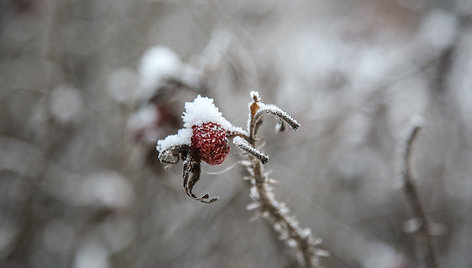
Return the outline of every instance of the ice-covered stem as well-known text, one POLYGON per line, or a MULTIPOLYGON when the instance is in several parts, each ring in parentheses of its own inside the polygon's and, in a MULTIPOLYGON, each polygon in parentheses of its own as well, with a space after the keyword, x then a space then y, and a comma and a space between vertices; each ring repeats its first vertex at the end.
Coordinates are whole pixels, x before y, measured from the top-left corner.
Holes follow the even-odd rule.
POLYGON ((283 123, 286 122, 292 129, 297 130, 300 126, 298 122, 285 112, 276 106, 270 104, 268 105, 260 102, 260 98, 258 93, 254 91, 251 92, 251 97, 253 100, 250 105, 250 116, 248 124, 248 128, 250 139, 254 139, 257 134, 258 129, 262 122, 262 117, 267 114, 273 115, 278 121, 281 126, 279 128, 284 130, 283 123))
POLYGON ((237 137, 233 138, 233 143, 237 145, 240 149, 253 156, 260 160, 263 164, 264 164, 268 163, 269 157, 258 150, 256 148, 243 138, 239 136, 235 136, 237 137))
MULTIPOLYGON (((271 223, 276 232, 278 232, 281 240, 286 242, 288 246, 292 247, 296 249, 299 261, 307 267, 319 267, 320 257, 328 255, 327 252, 316 247, 321 243, 321 239, 312 239, 310 229, 301 229, 295 217, 289 214, 289 210, 284 202, 277 201, 271 187, 269 179, 263 168, 264 158, 258 157, 259 153, 263 154, 256 150, 256 153, 252 152, 248 154, 250 161, 243 164, 247 169, 251 176, 248 180, 251 185, 250 197, 255 201, 247 209, 259 208, 261 215, 271 223)), ((250 111, 248 125, 248 130, 249 136, 247 141, 241 138, 236 139, 235 143, 246 152, 245 148, 257 148, 257 131, 261 123, 262 116, 266 114, 270 114, 285 122, 295 130, 299 127, 299 123, 280 109, 272 105, 267 105, 261 102, 257 92, 251 92, 252 101, 249 106, 250 111)))
POLYGON ((417 232, 425 244, 426 250, 426 254, 424 259, 426 267, 436 268, 440 267, 434 243, 433 242, 431 234, 431 223, 422 203, 418 191, 417 187, 413 179, 411 169, 411 162, 412 148, 421 128, 421 120, 416 118, 413 122, 404 145, 403 166, 403 174, 402 174, 404 186, 403 187, 407 200, 411 207, 414 217, 420 220, 421 224, 417 232))

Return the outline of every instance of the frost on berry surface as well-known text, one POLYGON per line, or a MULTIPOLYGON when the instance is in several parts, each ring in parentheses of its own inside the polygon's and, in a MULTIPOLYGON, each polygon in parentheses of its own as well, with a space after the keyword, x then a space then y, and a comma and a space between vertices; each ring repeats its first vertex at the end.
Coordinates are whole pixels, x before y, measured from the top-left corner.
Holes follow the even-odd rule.
POLYGON ((202 160, 206 162, 211 165, 217 165, 223 162, 230 151, 230 147, 228 144, 228 140, 226 136, 226 130, 218 124, 212 122, 208 122, 200 125, 192 125, 193 134, 191 138, 191 148, 194 153, 202 160))

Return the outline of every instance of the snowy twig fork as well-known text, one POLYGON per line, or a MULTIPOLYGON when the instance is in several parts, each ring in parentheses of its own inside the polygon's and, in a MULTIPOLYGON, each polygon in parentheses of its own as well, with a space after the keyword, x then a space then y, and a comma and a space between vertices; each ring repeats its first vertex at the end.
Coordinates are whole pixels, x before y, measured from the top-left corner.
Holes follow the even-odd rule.
POLYGON ((231 141, 243 151, 248 160, 242 162, 250 175, 247 179, 250 185, 250 196, 254 202, 246 207, 250 210, 258 209, 260 215, 270 222, 274 229, 279 235, 280 240, 284 242, 290 247, 295 249, 300 263, 306 267, 320 267, 320 257, 329 256, 328 252, 320 248, 321 239, 313 239, 309 228, 300 228, 295 217, 289 214, 289 210, 286 204, 277 200, 273 192, 270 183, 272 181, 264 171, 263 166, 270 158, 257 148, 257 132, 262 123, 262 117, 266 115, 272 115, 278 120, 278 130, 284 130, 286 124, 296 131, 299 127, 299 123, 275 105, 269 105, 262 102, 257 92, 252 91, 249 106, 249 115, 247 131, 233 125, 225 119, 214 104, 212 99, 199 96, 193 101, 185 104, 185 112, 183 116, 184 128, 180 129, 176 135, 172 135, 158 141, 156 149, 159 153, 159 158, 162 163, 173 164, 177 163, 180 157, 183 161, 183 186, 185 191, 190 198, 206 203, 212 203, 219 197, 210 197, 208 193, 198 198, 193 192, 193 187, 200 178, 201 166, 201 161, 214 165, 221 164, 231 150, 227 142, 231 141))

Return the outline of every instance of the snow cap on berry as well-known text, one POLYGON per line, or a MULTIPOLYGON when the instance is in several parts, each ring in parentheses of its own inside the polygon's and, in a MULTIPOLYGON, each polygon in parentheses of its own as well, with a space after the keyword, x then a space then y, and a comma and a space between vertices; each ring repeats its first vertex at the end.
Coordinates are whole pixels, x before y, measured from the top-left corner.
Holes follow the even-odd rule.
POLYGON ((228 131, 232 131, 241 133, 245 133, 241 128, 233 126, 228 120, 224 118, 218 108, 214 105, 214 101, 212 98, 204 97, 198 95, 193 102, 185 102, 185 111, 182 117, 184 122, 184 128, 191 128, 196 125, 201 125, 208 122, 212 122, 218 124, 223 128, 228 131))

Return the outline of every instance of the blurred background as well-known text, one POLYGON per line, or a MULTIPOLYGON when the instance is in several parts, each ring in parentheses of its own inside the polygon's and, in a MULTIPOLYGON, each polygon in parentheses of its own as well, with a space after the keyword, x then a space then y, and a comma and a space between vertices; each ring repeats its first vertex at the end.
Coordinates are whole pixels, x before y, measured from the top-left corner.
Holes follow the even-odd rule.
POLYGON ((202 178, 194 191, 220 196, 220 201, 209 205, 190 200, 182 190, 182 163, 166 169, 157 161, 155 142, 180 129, 184 103, 199 94, 212 97, 225 116, 237 126, 246 127, 250 90, 258 89, 264 102, 277 104, 303 125, 298 132, 273 133, 275 121, 267 119, 261 132, 266 142, 264 150, 271 158, 266 168, 279 183, 274 187, 278 198, 286 202, 303 227, 311 228, 333 255, 322 262, 327 267, 401 268, 421 267, 424 250, 411 233, 417 223, 412 216, 401 187, 399 151, 411 118, 420 114, 424 119, 424 127, 414 147, 412 165, 425 208, 434 222, 435 241, 442 267, 472 267, 472 80, 472 2, 468 0, 353 0, 282 1, 139 0, 2 0, 0 8, 0 267, 63 267, 86 268, 134 267, 298 267, 292 252, 279 242, 268 224, 262 219, 251 220, 256 213, 245 208, 251 202, 243 168, 234 165, 240 158, 237 147, 221 166, 203 166, 202 178))

